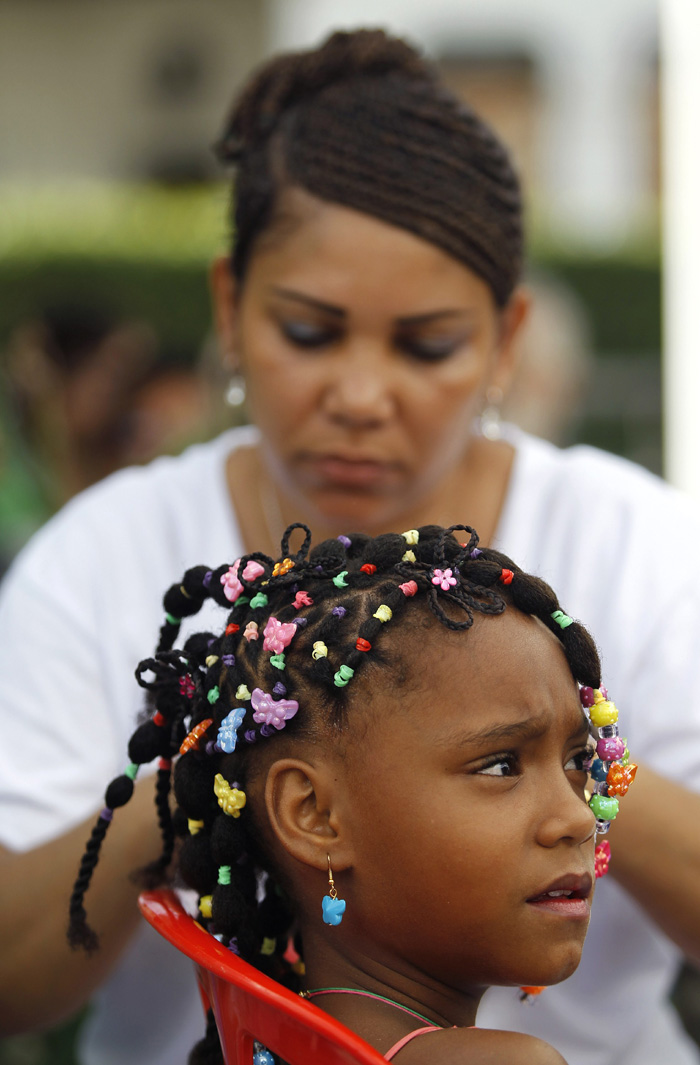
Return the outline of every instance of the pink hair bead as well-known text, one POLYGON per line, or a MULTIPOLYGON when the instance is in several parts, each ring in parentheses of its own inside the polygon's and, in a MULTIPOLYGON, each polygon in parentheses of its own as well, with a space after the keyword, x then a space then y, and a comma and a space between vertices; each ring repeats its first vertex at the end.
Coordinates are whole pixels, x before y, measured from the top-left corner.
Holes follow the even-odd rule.
POLYGON ((624 754, 625 746, 623 740, 618 737, 612 737, 599 740, 596 746, 596 751, 599 758, 603 761, 613 761, 619 758, 624 754))

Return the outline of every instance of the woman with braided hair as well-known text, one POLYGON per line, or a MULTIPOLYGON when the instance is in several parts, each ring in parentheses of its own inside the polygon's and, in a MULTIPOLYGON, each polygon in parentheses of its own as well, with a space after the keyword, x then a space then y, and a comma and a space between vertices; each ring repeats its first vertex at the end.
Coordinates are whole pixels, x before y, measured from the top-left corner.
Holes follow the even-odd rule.
MULTIPOLYGON (((335 34, 319 49, 274 59, 252 78, 229 118, 218 152, 235 170, 232 253, 211 272, 224 357, 245 387, 253 425, 139 470, 123 471, 75 500, 32 541, 5 580, 0 606, 3 743, 0 747, 0 1026, 9 1032, 56 1020, 85 1002, 99 987, 79 1050, 84 1065, 181 1062, 202 1022, 187 963, 179 967, 137 918, 135 885, 124 871, 145 866, 159 852, 151 782, 141 778, 115 826, 91 887, 91 917, 102 947, 88 958, 65 947, 65 905, 86 833, 100 808, 103 781, 116 774, 139 707, 132 670, 160 623, 156 600, 173 575, 205 559, 237 558, 255 549, 273 558, 285 527, 303 521, 320 541, 356 528, 371 536, 467 518, 487 547, 502 550, 556 587, 574 615, 586 618, 606 657, 606 678, 629 714, 628 737, 642 767, 623 823, 614 825, 615 861, 601 888, 580 969, 523 1013, 502 989, 488 991, 478 1023, 541 1034, 573 1065, 690 1065, 698 1059, 666 1000, 683 952, 700 957, 700 798, 700 699, 694 673, 700 609, 692 571, 700 522, 690 506, 663 483, 624 462, 585 447, 562 451, 510 429, 496 439, 475 429, 509 380, 527 299, 519 283, 523 254, 520 189, 506 152, 489 128, 447 92, 413 48, 376 30, 335 34)), ((210 626, 208 600, 197 617, 197 630, 210 626)))
MULTIPOLYGON (((338 536, 310 550, 310 530, 296 553, 289 547, 295 526, 286 531, 279 560, 254 552, 214 570, 192 568, 165 596, 166 619, 156 656, 142 661, 136 674, 151 694, 151 715, 130 738, 128 770, 109 785, 71 898, 69 935, 74 946, 96 947, 84 900, 114 808, 128 802, 139 766, 159 757, 158 788, 164 853, 148 872, 162 875, 172 861, 174 821, 182 837, 173 880, 196 891, 198 919, 228 948, 345 1022, 390 1060, 556 1065, 563 1057, 534 1037, 474 1028, 476 1009, 485 987, 494 982, 532 992, 566 977, 576 968, 589 917, 594 878, 608 863, 610 848, 595 837, 605 834, 636 771, 619 736, 617 709, 601 688, 599 658, 587 630, 563 612, 552 589, 496 551, 481 548, 471 527, 425 527, 398 534, 338 536), (214 633, 193 634, 174 651, 182 614, 192 615, 206 598, 228 608, 214 633), (177 807, 172 822, 166 792, 173 762, 177 807), (589 803, 585 790, 589 767, 598 783, 589 803)), ((215 1022, 189 1059, 193 1064, 221 1059, 215 1022)), ((270 1065, 270 1049, 258 1049, 255 1065, 270 1065)))

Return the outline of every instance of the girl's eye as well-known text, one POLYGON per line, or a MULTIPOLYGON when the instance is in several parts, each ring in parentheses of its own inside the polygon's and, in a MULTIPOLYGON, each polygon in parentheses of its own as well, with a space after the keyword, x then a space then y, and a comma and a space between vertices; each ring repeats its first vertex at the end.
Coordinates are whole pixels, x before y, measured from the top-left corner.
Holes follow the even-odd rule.
POLYGON ((401 351, 420 361, 429 362, 439 362, 449 358, 459 345, 461 340, 451 336, 446 338, 424 339, 420 340, 407 337, 400 337, 397 341, 397 345, 401 351))
POLYGON ((516 775, 517 771, 517 761, 514 755, 499 755, 475 771, 479 775, 486 775, 500 777, 510 777, 516 775))
POLYGON ((327 329, 301 321, 288 321, 279 323, 281 330, 286 339, 298 347, 305 348, 319 348, 335 339, 335 333, 327 329))
POLYGON ((589 772, 591 764, 596 754, 595 746, 589 745, 577 752, 568 760, 564 768, 568 770, 582 771, 589 772))

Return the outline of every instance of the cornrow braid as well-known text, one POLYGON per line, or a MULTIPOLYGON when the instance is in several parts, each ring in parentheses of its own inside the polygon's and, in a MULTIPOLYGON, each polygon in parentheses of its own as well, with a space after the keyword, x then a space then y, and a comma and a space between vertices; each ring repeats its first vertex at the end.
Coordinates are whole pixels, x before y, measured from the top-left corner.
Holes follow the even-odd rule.
POLYGON ((333 33, 320 49, 279 56, 262 67, 234 107, 218 146, 219 158, 237 167, 233 205, 234 248, 231 266, 238 281, 243 279, 257 236, 276 221, 283 191, 298 187, 324 200, 354 209, 412 232, 465 264, 488 284, 499 307, 506 304, 521 274, 523 255, 522 203, 519 182, 506 151, 489 126, 441 85, 432 67, 409 45, 378 30, 333 33))
POLYGON ((600 686, 600 666, 594 643, 584 628, 564 614, 552 589, 497 551, 479 548, 477 534, 468 526, 428 526, 398 534, 340 536, 311 547, 308 527, 294 524, 286 531, 279 560, 254 552, 214 570, 196 566, 165 594, 164 609, 172 616, 155 656, 140 663, 136 677, 148 693, 152 715, 137 728, 129 744, 130 768, 107 787, 106 804, 86 849, 71 901, 70 942, 93 949, 97 941, 86 920, 83 900, 113 809, 129 800, 136 768, 155 758, 163 759, 155 788, 163 843, 162 855, 147 869, 150 880, 164 876, 172 858, 174 828, 167 801, 172 758, 179 833, 178 876, 199 895, 200 921, 228 947, 289 987, 297 984, 301 951, 289 949, 295 921, 283 886, 261 843, 261 834, 247 808, 246 789, 258 748, 286 729, 300 737, 342 732, 352 711, 355 677, 401 664, 401 641, 395 637, 407 618, 430 610, 440 624, 455 631, 469 630, 476 614, 498 615, 510 606, 540 619, 559 639, 575 680, 594 689, 600 686), (179 629, 178 618, 208 598, 227 608, 220 632, 190 635, 181 651, 173 648, 172 630, 179 629), (298 529, 305 534, 299 550, 292 552, 289 541, 298 529))

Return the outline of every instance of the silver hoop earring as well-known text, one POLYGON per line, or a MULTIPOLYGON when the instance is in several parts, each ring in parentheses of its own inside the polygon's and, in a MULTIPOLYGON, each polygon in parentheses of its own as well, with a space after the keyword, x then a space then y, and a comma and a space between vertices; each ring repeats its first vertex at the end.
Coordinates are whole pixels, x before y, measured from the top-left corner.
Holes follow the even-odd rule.
POLYGON ((245 380, 242 374, 238 372, 232 375, 226 387, 224 394, 225 403, 232 408, 239 408, 245 403, 246 397, 246 385, 245 380))
POLYGON ((493 441, 501 439, 500 405, 503 400, 503 392, 498 386, 492 386, 487 389, 485 398, 486 402, 479 419, 479 432, 484 438, 493 441))

